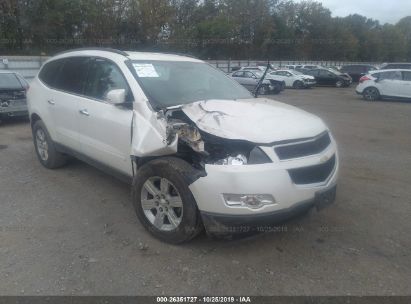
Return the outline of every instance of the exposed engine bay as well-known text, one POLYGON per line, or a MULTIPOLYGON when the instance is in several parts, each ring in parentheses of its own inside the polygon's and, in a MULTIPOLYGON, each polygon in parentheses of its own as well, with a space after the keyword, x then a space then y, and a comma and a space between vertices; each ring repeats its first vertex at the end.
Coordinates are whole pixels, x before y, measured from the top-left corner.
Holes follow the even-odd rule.
POLYGON ((187 161, 195 167, 203 169, 205 164, 225 165, 243 165, 256 163, 256 155, 263 153, 269 163, 270 161, 266 155, 254 144, 247 141, 222 138, 200 130, 187 116, 181 109, 175 109, 166 111, 167 129, 167 142, 172 143, 178 136, 178 144, 177 155, 187 161))

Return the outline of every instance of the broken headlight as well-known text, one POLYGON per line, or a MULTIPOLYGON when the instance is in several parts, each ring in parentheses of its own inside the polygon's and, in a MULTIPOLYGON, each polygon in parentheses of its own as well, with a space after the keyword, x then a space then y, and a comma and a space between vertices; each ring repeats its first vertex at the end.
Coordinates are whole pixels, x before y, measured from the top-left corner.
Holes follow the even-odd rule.
POLYGON ((236 156, 230 156, 224 159, 218 160, 216 163, 215 161, 215 165, 246 165, 247 163, 247 159, 245 155, 239 154, 236 156))
POLYGON ((234 156, 229 156, 223 159, 218 160, 213 164, 218 165, 248 165, 263 164, 270 163, 272 162, 270 158, 258 147, 256 147, 250 151, 248 158, 245 154, 238 154, 234 156))

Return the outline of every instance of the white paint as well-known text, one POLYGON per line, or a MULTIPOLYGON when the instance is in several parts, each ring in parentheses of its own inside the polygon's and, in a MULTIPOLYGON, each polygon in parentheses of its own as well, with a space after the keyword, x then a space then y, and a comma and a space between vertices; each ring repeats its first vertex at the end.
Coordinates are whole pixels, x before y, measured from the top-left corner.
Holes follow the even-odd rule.
POLYGON ((267 99, 259 98, 260 99, 237 100, 239 101, 227 100, 214 100, 198 102, 186 105, 182 108, 185 114, 203 131, 217 136, 232 139, 244 140, 256 143, 266 144, 284 140, 297 139, 313 137, 328 129, 322 121, 322 120, 315 116, 297 108, 283 103, 267 99))

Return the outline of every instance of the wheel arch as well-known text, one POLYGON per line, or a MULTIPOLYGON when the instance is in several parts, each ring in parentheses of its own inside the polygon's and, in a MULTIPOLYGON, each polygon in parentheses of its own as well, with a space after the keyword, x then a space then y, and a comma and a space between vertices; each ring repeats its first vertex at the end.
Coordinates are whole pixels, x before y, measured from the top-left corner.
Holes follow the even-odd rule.
POLYGON ((40 120, 42 120, 40 116, 36 113, 32 113, 30 116, 30 120, 31 126, 32 128, 36 122, 40 120))

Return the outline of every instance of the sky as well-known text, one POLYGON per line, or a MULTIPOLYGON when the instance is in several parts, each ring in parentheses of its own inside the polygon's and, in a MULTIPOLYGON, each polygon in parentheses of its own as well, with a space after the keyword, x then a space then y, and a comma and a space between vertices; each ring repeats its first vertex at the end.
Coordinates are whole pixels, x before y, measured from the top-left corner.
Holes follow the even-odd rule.
POLYGON ((411 15, 411 0, 316 0, 317 2, 321 2, 323 6, 331 10, 333 16, 337 16, 344 17, 351 14, 359 14, 370 18, 379 20, 381 24, 388 23, 394 24, 397 22, 403 17, 411 15))

